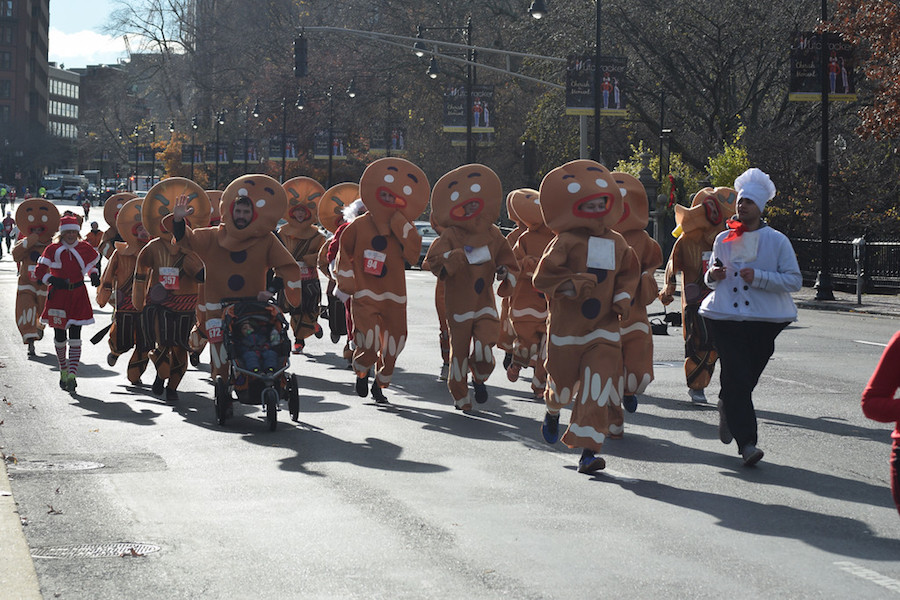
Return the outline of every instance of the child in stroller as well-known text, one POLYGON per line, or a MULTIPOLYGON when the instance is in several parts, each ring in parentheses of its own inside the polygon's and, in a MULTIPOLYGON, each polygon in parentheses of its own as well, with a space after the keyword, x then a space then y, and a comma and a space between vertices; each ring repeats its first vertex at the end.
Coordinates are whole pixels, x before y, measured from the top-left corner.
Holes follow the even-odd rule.
POLYGON ((264 331, 267 327, 259 325, 255 326, 247 319, 240 324, 240 337, 238 341, 239 350, 244 369, 256 373, 261 372, 272 373, 280 367, 278 354, 275 350, 281 341, 281 336, 275 327, 271 327, 268 332, 264 331))

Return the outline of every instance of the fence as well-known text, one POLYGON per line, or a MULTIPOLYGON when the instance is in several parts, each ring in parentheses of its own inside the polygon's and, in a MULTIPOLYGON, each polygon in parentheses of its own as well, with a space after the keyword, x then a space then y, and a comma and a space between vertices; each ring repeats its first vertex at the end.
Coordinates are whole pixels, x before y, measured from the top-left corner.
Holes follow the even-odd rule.
MULTIPOLYGON (((863 264, 864 292, 900 292, 900 242, 866 242, 863 264)), ((847 291, 855 291, 857 267, 853 254, 853 246, 850 241, 832 240, 829 247, 830 270, 835 288, 847 291)), ((791 239, 804 280, 804 284, 812 285, 821 266, 821 240, 805 239, 791 239)))

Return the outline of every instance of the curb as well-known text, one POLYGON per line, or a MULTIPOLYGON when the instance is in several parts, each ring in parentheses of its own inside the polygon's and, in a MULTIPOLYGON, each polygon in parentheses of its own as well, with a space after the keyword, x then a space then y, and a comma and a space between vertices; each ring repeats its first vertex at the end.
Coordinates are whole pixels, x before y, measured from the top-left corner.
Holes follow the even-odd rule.
POLYGON ((0 587, 3 597, 25 600, 41 600, 40 587, 32 558, 23 532, 21 519, 11 491, 5 460, 0 460, 0 562, 3 566, 0 570, 0 587))

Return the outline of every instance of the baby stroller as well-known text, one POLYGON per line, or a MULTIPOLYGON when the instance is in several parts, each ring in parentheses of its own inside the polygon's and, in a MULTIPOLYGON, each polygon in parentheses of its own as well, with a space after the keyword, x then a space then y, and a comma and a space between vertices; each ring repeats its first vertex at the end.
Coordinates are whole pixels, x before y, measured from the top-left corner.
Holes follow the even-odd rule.
POLYGON ((299 393, 296 376, 287 372, 291 350, 287 321, 274 303, 245 299, 224 299, 223 340, 230 366, 228 380, 218 376, 215 383, 216 415, 218 424, 223 426, 232 415, 232 389, 241 404, 259 405, 264 409, 269 429, 273 432, 277 426, 277 406, 279 399, 287 400, 290 416, 296 422, 299 417, 299 393))

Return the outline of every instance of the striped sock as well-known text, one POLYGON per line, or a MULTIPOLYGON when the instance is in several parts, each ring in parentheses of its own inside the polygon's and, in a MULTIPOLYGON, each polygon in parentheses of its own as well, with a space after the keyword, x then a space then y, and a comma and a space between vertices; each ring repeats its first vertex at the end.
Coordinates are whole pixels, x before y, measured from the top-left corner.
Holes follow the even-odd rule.
POLYGON ((71 339, 69 342, 69 348, 68 371, 70 377, 76 377, 79 365, 81 353, 81 339, 71 339))
POLYGON ((62 342, 56 341, 54 343, 55 347, 61 374, 67 372, 66 345, 65 341, 62 342))

